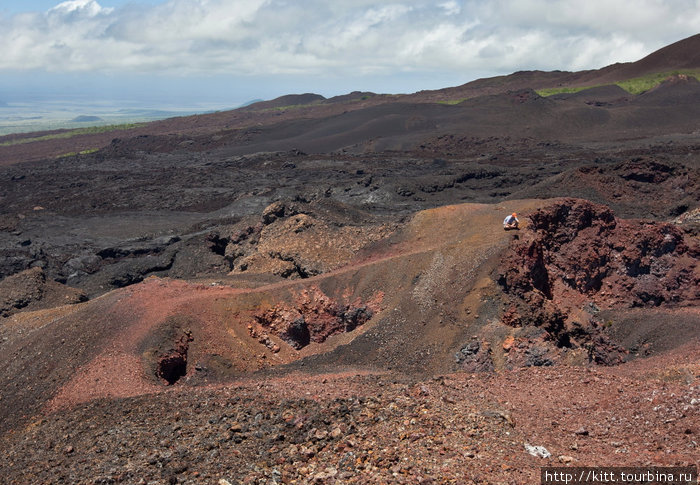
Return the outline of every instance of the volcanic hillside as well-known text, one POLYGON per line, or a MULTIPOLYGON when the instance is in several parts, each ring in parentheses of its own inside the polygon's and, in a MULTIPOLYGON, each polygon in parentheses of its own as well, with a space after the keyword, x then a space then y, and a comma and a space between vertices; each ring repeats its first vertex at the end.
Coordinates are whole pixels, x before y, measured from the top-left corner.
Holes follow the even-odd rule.
MULTIPOLYGON (((693 131, 697 117, 697 91, 687 93, 690 105, 675 100, 675 110, 667 110, 661 118, 654 104, 664 103, 661 99, 637 103, 637 97, 623 92, 613 100, 601 100, 593 93, 584 101, 587 108, 560 100, 543 107, 537 96, 524 90, 563 92, 618 83, 637 94, 651 88, 670 76, 679 74, 692 83, 700 71, 700 33, 665 47, 634 63, 617 64, 597 70, 577 72, 524 71, 501 77, 481 79, 456 87, 404 95, 395 95, 355 92, 327 99, 317 94, 286 95, 271 101, 260 102, 232 111, 170 119, 136 126, 125 126, 116 131, 82 130, 9 135, 0 138, 0 164, 8 164, 104 148, 115 138, 150 137, 143 145, 153 149, 183 145, 208 149, 224 144, 237 146, 236 153, 253 153, 259 150, 291 150, 319 151, 349 149, 375 151, 373 142, 380 138, 401 138, 383 145, 413 150, 431 133, 470 133, 475 135, 512 133, 551 140, 572 136, 589 141, 604 138, 624 139, 646 126, 645 136, 660 131, 693 131), (492 95, 501 95, 513 91, 499 103, 476 113, 458 107, 461 101, 492 95), (537 102, 523 107, 518 105, 528 100, 537 102), (268 148, 259 145, 261 133, 268 148), (432 103, 442 104, 441 109, 430 107, 432 103), (377 110, 377 105, 396 105, 377 110), (515 116, 503 115, 512 109, 515 116), (355 117, 342 117, 356 111, 355 117), (523 123, 534 123, 530 130, 523 123), (166 138, 153 140, 155 134, 166 138)), ((492 102, 486 97, 486 106, 492 102)))
POLYGON ((700 241, 700 81, 683 71, 698 68, 696 35, 633 63, 582 73, 520 73, 439 91, 400 96, 355 93, 328 100, 313 94, 292 95, 229 112, 168 120, 108 133, 19 135, 0 139, 0 436, 2 483, 359 483, 528 483, 538 481, 540 465, 692 465, 696 458, 700 416, 700 241), (609 82, 662 73, 660 81, 636 95, 609 82), (591 86, 576 92, 537 93, 540 88, 591 86), (520 229, 505 231, 501 221, 515 211, 520 229))

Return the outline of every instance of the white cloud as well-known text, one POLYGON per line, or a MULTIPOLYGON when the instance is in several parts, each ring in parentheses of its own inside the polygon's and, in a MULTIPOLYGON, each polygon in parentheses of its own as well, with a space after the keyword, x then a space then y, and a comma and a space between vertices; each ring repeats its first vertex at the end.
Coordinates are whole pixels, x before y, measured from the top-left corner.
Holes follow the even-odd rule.
POLYGON ((450 0, 437 5, 444 10, 446 15, 456 15, 461 13, 461 5, 456 0, 450 0))
POLYGON ((435 71, 461 73, 467 78, 469 71, 506 73, 522 69, 582 69, 600 67, 613 62, 635 60, 668 43, 696 33, 700 11, 700 0, 640 0, 632 5, 624 0, 447 0, 437 4, 426 0, 349 0, 296 2, 279 0, 169 0, 155 7, 134 3, 115 9, 102 7, 96 0, 68 0, 43 13, 20 14, 0 19, 0 43, 5 48, 0 60, 0 71, 35 69, 50 71, 152 72, 184 75, 210 73, 243 75, 308 74, 314 76, 350 76, 407 71, 435 71))
POLYGON ((48 15, 56 15, 65 16, 74 14, 81 16, 94 17, 101 14, 109 14, 114 10, 110 8, 104 8, 98 4, 95 0, 70 0, 59 4, 48 11, 48 15))

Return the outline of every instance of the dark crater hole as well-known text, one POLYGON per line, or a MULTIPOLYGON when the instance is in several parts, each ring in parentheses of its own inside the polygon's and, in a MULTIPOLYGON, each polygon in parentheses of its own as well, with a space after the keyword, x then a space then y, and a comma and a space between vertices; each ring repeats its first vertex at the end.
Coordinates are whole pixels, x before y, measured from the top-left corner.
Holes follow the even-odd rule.
POLYGON ((182 377, 186 375, 187 369, 187 357, 186 353, 183 355, 177 352, 176 354, 163 357, 159 360, 158 364, 157 375, 167 381, 168 385, 173 385, 182 377))

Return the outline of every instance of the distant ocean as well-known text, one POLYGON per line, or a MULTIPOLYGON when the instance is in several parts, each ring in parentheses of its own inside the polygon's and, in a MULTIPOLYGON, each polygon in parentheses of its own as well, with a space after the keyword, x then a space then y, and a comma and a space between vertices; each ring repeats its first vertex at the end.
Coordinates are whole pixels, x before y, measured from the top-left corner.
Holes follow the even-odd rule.
POLYGON ((152 121, 171 117, 205 113, 233 108, 209 105, 183 106, 154 106, 144 107, 143 103, 106 101, 75 97, 60 99, 46 99, 38 98, 16 101, 0 99, 0 135, 60 129, 68 129, 92 126, 113 125, 128 123, 152 121))

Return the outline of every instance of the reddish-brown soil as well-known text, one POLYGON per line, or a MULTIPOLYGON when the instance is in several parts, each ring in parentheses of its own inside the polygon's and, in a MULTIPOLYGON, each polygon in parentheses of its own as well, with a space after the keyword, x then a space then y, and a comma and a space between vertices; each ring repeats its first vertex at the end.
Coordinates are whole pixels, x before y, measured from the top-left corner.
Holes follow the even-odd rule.
MULTIPOLYGON (((573 341, 561 359, 551 358, 560 346, 547 333, 537 334, 539 322, 520 322, 514 333, 507 296, 497 285, 495 266, 535 237, 547 244, 570 244, 594 226, 604 233, 629 223, 590 203, 565 199, 551 202, 531 201, 509 202, 507 206, 473 205, 449 206, 419 213, 372 254, 334 271, 311 278, 236 288, 220 283, 193 284, 155 278, 56 313, 24 313, 8 318, 3 328, 6 378, 2 388, 16 391, 2 395, 6 450, 3 466, 11 483, 110 482, 204 483, 222 478, 247 484, 276 477, 284 483, 338 483, 493 482, 516 483, 534 480, 543 464, 628 465, 690 464, 696 453, 698 351, 700 342, 692 341, 643 365, 593 370, 588 350, 578 354, 573 341), (333 330, 338 315, 354 308, 371 308, 373 316, 361 326, 298 349, 284 338, 286 325, 302 316, 305 323, 333 330), (519 233, 508 233, 499 228, 501 216, 514 210, 531 216, 519 233), (171 386, 163 364, 184 357, 186 367, 171 386), (552 456, 543 459, 529 454, 526 445, 545 447, 552 456), (469 351, 475 342, 488 359, 477 362, 469 351), (450 374, 456 369, 500 372, 450 374), (257 369, 266 371, 251 380, 242 376, 257 369), (372 288, 383 288, 383 295, 372 294, 372 288)), ((556 303, 569 311, 597 295, 554 293, 556 303)), ((667 254, 690 252, 680 244, 651 258, 650 265, 667 254)), ((661 224, 646 229, 651 234, 678 229, 661 224)), ((695 314, 690 323, 697 329, 698 313, 692 297, 686 302, 695 314)), ((555 254, 569 263, 576 250, 555 254)), ((625 293, 611 288, 611 297, 625 293)))
POLYGON ((221 483, 339 483, 370 484, 401 483, 539 483, 540 466, 642 466, 695 465, 700 418, 699 357, 697 342, 669 355, 614 368, 565 367, 526 369, 497 374, 450 374, 423 381, 383 375, 365 375, 351 372, 331 375, 292 374, 286 377, 239 381, 220 387, 189 389, 125 399, 93 401, 63 413, 41 418, 5 437, 0 461, 7 484, 86 483, 221 483), (526 445, 542 447, 551 455, 545 458, 529 454, 526 445))
POLYGON ((399 97, 361 93, 325 100, 315 95, 291 96, 230 112, 158 122, 129 131, 0 147, 0 474, 0 483, 65 484, 482 483, 538 483, 540 466, 685 465, 697 461, 700 426, 700 247, 700 135, 697 130, 700 83, 681 76, 637 97, 610 86, 544 99, 532 88, 583 84, 697 64, 697 35, 636 63, 581 73, 520 73, 449 89, 399 97), (503 217, 517 211, 521 229, 503 231, 503 217), (101 148, 93 154, 54 158, 89 148, 101 148), (456 105, 434 102, 470 98, 456 105))
MULTIPOLYGON (((181 335, 188 335, 186 380, 196 384, 223 379, 285 363, 317 353, 320 360, 314 364, 321 368, 332 362, 358 367, 412 369, 423 373, 453 367, 453 355, 461 339, 467 339, 469 312, 476 312, 480 290, 469 295, 468 289, 484 276, 495 254, 506 246, 511 236, 500 229, 501 209, 486 205, 448 206, 417 214, 405 228, 375 250, 379 256, 361 260, 313 278, 285 281, 248 288, 231 288, 224 277, 217 282, 196 284, 153 278, 67 310, 57 320, 50 312, 11 316, 3 327, 7 386, 35 378, 36 365, 49 358, 42 379, 33 386, 18 389, 0 401, 0 406, 9 417, 12 408, 39 409, 52 395, 50 409, 101 396, 128 396, 154 390, 160 381, 155 361, 176 348, 181 335), (307 343, 289 338, 289 326, 295 322, 309 334, 307 343), (462 301, 458 308, 444 308, 450 294, 462 301), (327 337, 350 330, 354 340, 327 337), (439 227, 441 238, 433 238, 439 227), (409 322, 404 315, 416 315, 409 322)), ((508 208, 527 209, 541 204, 535 200, 510 203, 508 208)), ((3 424, 8 427, 13 420, 8 418, 3 424)))

